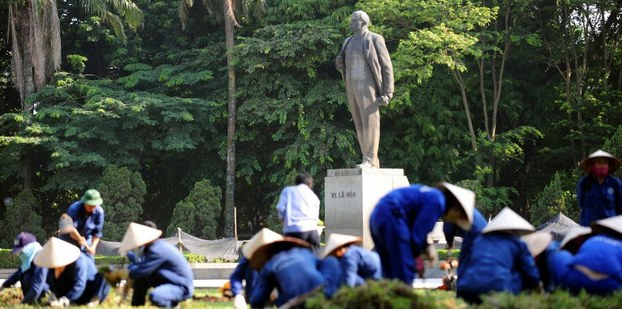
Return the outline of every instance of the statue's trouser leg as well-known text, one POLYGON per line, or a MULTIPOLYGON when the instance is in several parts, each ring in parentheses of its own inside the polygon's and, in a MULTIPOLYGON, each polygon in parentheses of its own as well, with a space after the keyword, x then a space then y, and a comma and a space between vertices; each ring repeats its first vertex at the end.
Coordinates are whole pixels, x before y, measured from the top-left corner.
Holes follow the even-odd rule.
POLYGON ((378 150, 380 135, 380 116, 378 107, 375 103, 376 94, 374 87, 364 86, 359 86, 353 91, 348 91, 348 98, 350 103, 350 107, 357 132, 359 143, 363 157, 368 158, 373 166, 379 167, 378 150))

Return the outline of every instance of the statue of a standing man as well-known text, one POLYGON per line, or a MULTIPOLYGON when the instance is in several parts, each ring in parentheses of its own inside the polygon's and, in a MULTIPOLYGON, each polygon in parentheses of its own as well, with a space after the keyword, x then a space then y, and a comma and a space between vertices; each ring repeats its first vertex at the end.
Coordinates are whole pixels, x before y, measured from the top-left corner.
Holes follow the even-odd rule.
POLYGON ((380 119, 379 106, 386 106, 393 95, 394 86, 393 71, 391 60, 385 44, 384 38, 380 35, 369 31, 370 20, 368 15, 364 12, 359 10, 354 12, 351 16, 351 23, 350 28, 354 34, 346 39, 336 60, 337 69, 341 72, 345 83, 349 105, 355 125, 358 140, 363 157, 359 167, 379 167, 378 150, 380 134, 380 119))

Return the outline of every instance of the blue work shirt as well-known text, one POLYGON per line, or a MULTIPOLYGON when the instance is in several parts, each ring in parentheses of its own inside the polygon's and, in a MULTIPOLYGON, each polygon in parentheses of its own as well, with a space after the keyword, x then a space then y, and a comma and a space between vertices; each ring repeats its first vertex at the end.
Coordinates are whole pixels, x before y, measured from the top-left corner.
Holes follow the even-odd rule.
POLYGON ((29 270, 23 271, 19 266, 17 271, 12 274, 2 285, 2 287, 10 287, 20 281, 22 291, 24 296, 23 300, 20 302, 23 304, 32 304, 40 300, 46 294, 49 289, 47 282, 48 269, 46 268, 36 266, 33 262, 28 269, 29 270))
POLYGON ((622 214, 622 198, 621 194, 622 182, 619 178, 611 176, 607 176, 601 185, 592 175, 587 175, 582 177, 579 181, 577 188, 577 196, 580 212, 579 224, 583 226, 589 226, 594 221, 611 217, 622 214))
POLYGON ((231 291, 234 296, 241 294, 244 289, 245 291, 245 298, 249 299, 252 293, 253 287, 258 279, 258 275, 256 270, 252 269, 248 261, 245 257, 242 257, 238 263, 238 264, 229 278, 230 283, 231 287, 231 291), (247 281, 246 282, 245 289, 243 286, 243 280, 247 281))
POLYGON ((543 286, 544 290, 548 292, 552 292, 558 287, 559 283, 555 274, 555 255, 559 250, 560 242, 556 241, 552 241, 546 249, 540 255, 536 257, 536 265, 538 269, 543 286))
POLYGON ((379 254, 382 266, 383 276, 389 279, 398 279, 409 285, 413 282, 415 275, 415 258, 422 254, 427 245, 427 236, 446 209, 444 194, 438 189, 423 185, 416 184, 408 187, 396 189, 381 198, 371 214, 369 223, 371 235, 375 245, 375 251, 379 254))
POLYGON ((540 277, 534 259, 529 252, 525 243, 518 237, 502 233, 487 233, 477 237, 473 243, 469 260, 462 277, 458 277, 457 291, 472 294, 484 294, 491 291, 505 291, 517 294, 523 289, 539 286, 540 277))
POLYGON ((307 248, 295 247, 294 248, 276 253, 265 265, 259 272, 259 278, 256 285, 253 289, 250 299, 250 304, 252 308, 263 308, 268 301, 270 294, 275 287, 278 291, 278 297, 275 305, 280 306, 294 298, 305 294, 324 284, 324 279, 320 271, 318 270, 319 262, 318 258, 307 248))
POLYGON ((177 248, 167 243, 163 240, 159 239, 145 247, 143 256, 139 261, 130 265, 128 269, 130 278, 143 278, 147 277, 156 278, 158 282, 166 282, 183 288, 185 300, 193 295, 194 290, 193 281, 193 274, 189 264, 185 258, 177 248))
POLYGON ((454 238, 456 236, 462 237, 462 243, 459 256, 459 264, 457 272, 458 278, 462 275, 465 268, 461 265, 466 265, 470 256, 471 248, 474 241, 478 236, 480 236, 483 229, 487 224, 487 220, 483 216, 477 209, 474 209, 473 214, 473 223, 469 231, 465 231, 463 230, 455 224, 445 222, 443 225, 443 230, 447 243, 453 244, 454 238))
POLYGON ((319 262, 319 269, 324 279, 324 294, 327 298, 331 299, 339 289, 344 281, 343 272, 342 268, 338 259, 334 256, 329 256, 319 262))
MULTIPOLYGON (((403 218, 409 229, 409 235, 412 245, 414 257, 420 255, 427 246, 427 234, 433 230, 435 224, 445 211, 446 207, 445 202, 445 198, 442 192, 435 188, 423 185, 416 184, 409 187, 401 188, 391 191, 380 200, 372 212, 371 218, 374 218, 386 214, 390 214, 395 217, 403 218)), ((372 225, 374 220, 370 219, 372 225)))
POLYGON ((561 286, 568 289, 571 293, 576 294, 583 290, 591 294, 605 295, 622 289, 622 240, 603 235, 597 235, 586 240, 574 256, 569 252, 564 250, 560 250, 553 255, 552 275, 554 280, 561 286), (594 280, 575 267, 579 265, 584 266, 595 272, 609 276, 598 280, 594 280))
POLYGON ((64 270, 60 276, 56 279, 53 268, 48 272, 47 281, 51 290, 58 298, 65 297, 73 304, 88 304, 96 295, 101 300, 105 299, 108 293, 109 289, 101 274, 99 274, 95 265, 92 259, 82 252, 76 261, 66 266, 64 270))
POLYGON ((622 240, 604 235, 597 235, 586 240, 575 255, 570 265, 582 265, 596 272, 608 275, 613 278, 619 280, 622 285, 622 240))
POLYGON ((375 252, 365 249, 355 245, 351 245, 343 256, 339 258, 344 277, 344 283, 351 287, 362 285, 364 284, 366 279, 380 280, 382 276, 382 270, 379 255, 375 252))
POLYGON ((81 235, 86 238, 87 242, 91 243, 93 237, 102 238, 103 234, 104 218, 104 211, 101 206, 97 206, 91 214, 87 214, 84 208, 84 204, 82 201, 78 201, 71 204, 66 213, 72 218, 74 226, 81 235))

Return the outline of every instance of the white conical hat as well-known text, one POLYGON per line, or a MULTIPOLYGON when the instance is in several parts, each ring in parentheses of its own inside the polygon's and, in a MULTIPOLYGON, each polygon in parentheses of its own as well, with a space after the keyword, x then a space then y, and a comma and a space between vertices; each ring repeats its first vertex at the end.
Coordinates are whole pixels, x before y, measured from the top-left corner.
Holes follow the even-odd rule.
POLYGON ((161 236, 162 232, 161 230, 156 229, 143 225, 137 223, 131 222, 128 227, 122 241, 120 245, 119 252, 121 255, 125 255, 126 252, 133 249, 146 244, 157 239, 161 236))
POLYGON ((595 233, 599 233, 604 232, 603 229, 607 229, 622 235, 622 215, 612 217, 595 221, 591 224, 592 229, 595 233))
POLYGON ((53 268, 65 266, 76 261, 79 257, 81 253, 80 249, 76 246, 72 244, 55 237, 51 237, 45 244, 36 256, 34 260, 35 265, 46 268, 53 268))
POLYGON ((482 233, 487 233, 497 231, 518 232, 516 233, 524 234, 535 231, 535 227, 519 215, 507 207, 505 207, 490 221, 482 231, 482 233))
POLYGON ((345 245, 363 242, 361 237, 335 233, 331 233, 329 237, 322 253, 321 258, 324 258, 329 255, 335 250, 345 245))
POLYGON ((593 153, 588 156, 588 158, 583 159, 579 164, 580 167, 584 172, 589 173, 594 160, 594 159, 599 158, 605 158, 609 159, 609 168, 611 173, 619 169, 621 162, 616 157, 609 153, 599 149, 593 153))
POLYGON ((466 214, 469 223, 468 230, 473 223, 473 211, 474 213, 476 195, 473 191, 460 187, 446 182, 442 182, 439 186, 445 187, 457 200, 463 209, 466 214))
POLYGON ((573 227, 567 232, 560 245, 560 248, 564 248, 568 243, 577 238, 581 236, 590 234, 593 230, 589 227, 582 226, 578 225, 573 227))
POLYGON ((540 254, 548 247, 552 240, 552 235, 548 232, 534 232, 529 234, 528 234, 521 237, 521 241, 525 242, 531 255, 534 257, 538 256, 540 254))
POLYGON ((249 264, 255 269, 261 269, 271 256, 273 245, 279 243, 289 243, 293 245, 305 247, 310 247, 310 244, 303 240, 291 237, 283 236, 267 228, 262 228, 259 232, 252 237, 244 246, 242 252, 245 257, 249 260, 249 264))

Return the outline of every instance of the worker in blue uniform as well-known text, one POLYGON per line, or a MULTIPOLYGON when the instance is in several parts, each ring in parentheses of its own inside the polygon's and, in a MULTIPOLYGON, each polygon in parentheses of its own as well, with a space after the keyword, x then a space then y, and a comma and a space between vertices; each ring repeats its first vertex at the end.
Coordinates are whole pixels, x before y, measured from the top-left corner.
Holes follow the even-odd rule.
POLYGON ((303 303, 306 296, 320 290, 330 282, 324 278, 323 273, 330 273, 329 269, 320 269, 324 267, 339 267, 334 264, 322 264, 310 249, 310 244, 303 240, 293 237, 283 236, 268 229, 264 228, 246 243, 243 250, 244 255, 254 269, 259 270, 259 277, 250 297, 250 304, 252 308, 262 308, 271 301, 270 294, 276 288, 278 292, 278 296, 274 302, 279 307, 287 303, 296 302, 303 303))
POLYGON ((462 276, 458 277, 457 284, 457 294, 468 302, 475 303, 481 302, 481 295, 491 292, 499 292, 503 291, 518 294, 521 290, 539 287, 540 276, 534 260, 528 249, 527 245, 520 239, 519 235, 533 232, 535 229, 532 225, 510 209, 506 207, 483 229, 482 235, 476 238, 471 249, 471 254, 462 276))
POLYGON ((610 174, 619 169, 621 161, 611 154, 602 150, 598 150, 580 162, 580 167, 587 174, 579 179, 577 190, 577 198, 580 211, 579 224, 583 226, 589 226, 594 221, 620 215, 622 215, 622 180, 610 174))
POLYGON ((83 253, 75 246, 58 238, 52 237, 43 247, 41 251, 35 256, 34 263, 40 267, 44 267, 49 268, 48 273, 47 280, 50 290, 57 299, 58 303, 64 305, 74 304, 79 305, 95 305, 102 302, 107 296, 110 289, 103 277, 98 271, 92 259, 83 253))
POLYGON ((427 243, 427 235, 433 228, 438 219, 442 217, 444 221, 456 223, 466 230, 470 230, 473 220, 473 212, 475 201, 475 195, 472 191, 447 183, 440 183, 433 187, 417 184, 391 191, 380 200, 372 212, 370 218, 370 232, 381 261, 383 276, 390 279, 398 279, 410 285, 413 281, 415 276, 415 259, 423 253, 429 261, 436 258, 434 246, 427 243))
POLYGON ((237 307, 245 307, 246 303, 249 299, 258 278, 258 274, 256 270, 252 269, 247 259, 243 256, 239 260, 238 264, 229 278, 231 292, 234 299, 234 305, 237 307), (243 301, 238 298, 242 297, 243 301))
POLYGON ((456 223, 444 222, 443 227, 443 231, 448 245, 448 249, 453 249, 454 236, 462 237, 462 242, 459 255, 459 264, 457 270, 458 277, 462 276, 465 268, 463 265, 467 265, 473 243, 476 238, 481 235, 482 231, 487 224, 487 220, 483 216, 475 207, 473 210, 473 223, 468 231, 460 228, 456 223))
POLYGON ((177 248, 160 239, 162 231, 148 226, 131 222, 123 238, 119 251, 124 253, 137 248, 139 252, 135 258, 136 262, 130 264, 128 268, 128 277, 134 280, 132 306, 141 306, 145 304, 145 297, 149 289, 153 288, 149 293, 149 299, 153 305, 161 307, 175 307, 180 302, 192 297, 194 291, 193 274, 189 264, 177 248))
POLYGON ((19 256, 21 263, 17 270, 1 285, 0 290, 14 285, 19 282, 23 293, 22 304, 33 304, 40 301, 43 296, 47 293, 49 287, 46 281, 48 270, 47 268, 37 266, 33 262, 36 255, 41 251, 42 247, 37 241, 35 235, 25 232, 18 234, 14 242, 14 246, 11 253, 19 256))
POLYGON ((94 189, 89 189, 84 194, 80 200, 70 205, 66 213, 73 221, 73 225, 79 234, 84 239, 77 239, 76 234, 72 233, 62 236, 65 237, 70 237, 74 240, 63 239, 63 240, 79 244, 83 252, 87 254, 92 258, 95 256, 96 250, 98 244, 103 235, 103 229, 105 217, 102 206, 103 200, 99 192, 94 189))
POLYGON ((382 278, 382 270, 379 255, 375 252, 363 248, 357 245, 362 242, 362 238, 354 236, 335 233, 331 233, 329 237, 326 246, 322 255, 325 260, 335 259, 338 260, 340 267, 343 272, 343 283, 348 286, 352 287, 357 286, 364 285, 366 279, 379 280, 382 278))
POLYGON ((533 257, 540 277, 544 291, 549 292, 553 292, 558 284, 553 273, 553 267, 554 260, 553 255, 559 250, 559 242, 553 240, 551 233, 539 231, 522 236, 521 239, 527 246, 530 253, 533 257))
POLYGON ((559 280, 561 286, 569 289, 571 293, 577 293, 584 290, 592 294, 605 295, 622 289, 622 216, 617 216, 606 219, 598 220, 592 225, 593 235, 583 243, 574 256, 569 252, 561 249, 555 256, 559 280))

